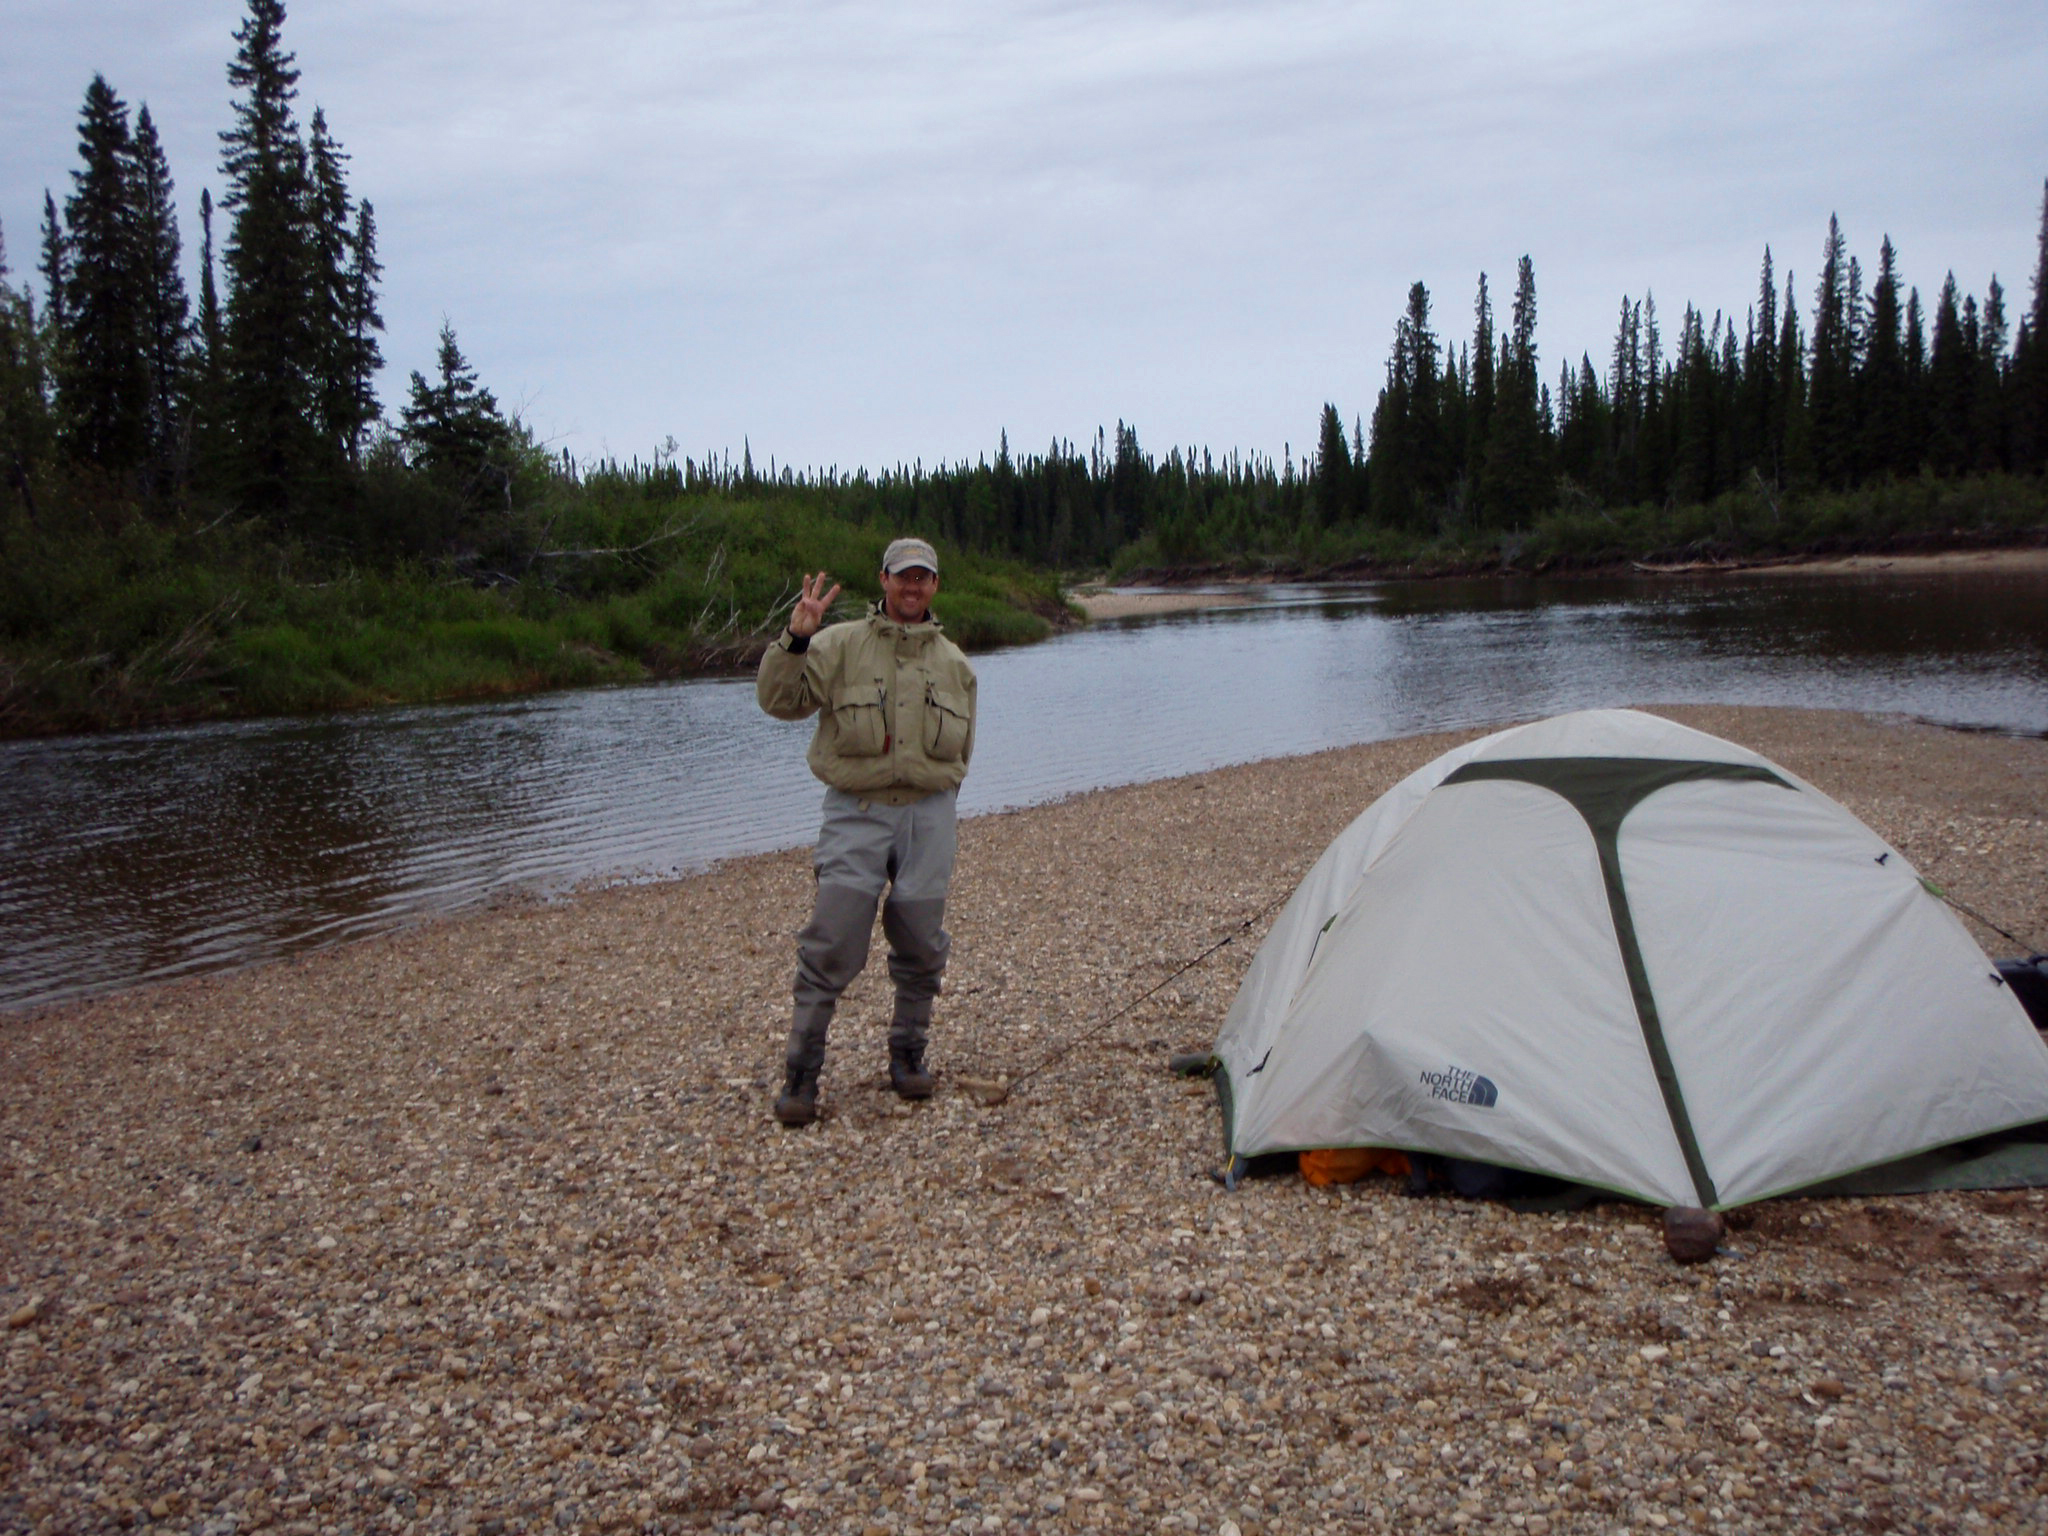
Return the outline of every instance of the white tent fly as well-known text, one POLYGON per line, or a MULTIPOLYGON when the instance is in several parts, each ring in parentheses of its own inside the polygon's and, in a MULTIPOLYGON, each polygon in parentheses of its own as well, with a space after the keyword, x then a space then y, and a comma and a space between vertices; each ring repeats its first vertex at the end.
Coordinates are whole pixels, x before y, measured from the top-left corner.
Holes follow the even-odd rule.
POLYGON ((1665 1205, 1726 1208, 2048 1117, 2048 1049, 1978 946, 1904 859, 1837 802, 1756 753, 1643 712, 1603 709, 1507 729, 1447 753, 1388 791, 1339 835, 1295 892, 1252 963, 1213 1051, 1232 1163, 1270 1152, 1366 1146, 1429 1152, 1553 1176, 1665 1205))

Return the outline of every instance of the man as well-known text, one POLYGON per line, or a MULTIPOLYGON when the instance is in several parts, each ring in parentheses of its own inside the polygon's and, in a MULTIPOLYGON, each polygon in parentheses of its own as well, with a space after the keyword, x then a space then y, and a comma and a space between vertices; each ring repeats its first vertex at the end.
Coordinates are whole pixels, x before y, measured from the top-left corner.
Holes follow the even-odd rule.
POLYGON ((935 550, 923 540, 902 537, 887 546, 880 571, 882 596, 861 619, 824 627, 824 617, 841 589, 821 572, 803 581, 785 632, 764 654, 757 678, 757 700, 772 717, 794 720, 820 714, 807 762, 828 788, 814 858, 817 887, 811 921, 799 932, 794 1015, 785 1058, 786 1082, 772 1112, 784 1126, 814 1122, 827 1035, 838 997, 866 963, 877 901, 889 890, 881 909, 896 997, 889 1037, 891 1086, 903 1099, 928 1099, 934 1082, 923 1061, 931 1015, 951 943, 941 921, 956 848, 955 803, 973 746, 976 679, 961 650, 943 635, 929 608, 939 583, 935 550))

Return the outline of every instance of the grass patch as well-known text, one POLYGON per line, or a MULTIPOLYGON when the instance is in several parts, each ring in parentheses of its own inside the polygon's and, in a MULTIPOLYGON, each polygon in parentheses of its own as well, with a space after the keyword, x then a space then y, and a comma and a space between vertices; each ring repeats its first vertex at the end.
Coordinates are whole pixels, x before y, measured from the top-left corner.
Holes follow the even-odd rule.
MULTIPOLYGON (((791 500, 586 495, 549 509, 506 518, 485 558, 408 559, 377 570, 315 547, 282 545, 251 526, 61 508, 33 526, 17 511, 0 524, 0 734, 14 736, 237 715, 289 713, 469 698, 743 668, 780 629, 804 572, 825 569, 846 585, 835 616, 850 619, 880 592, 875 573, 892 529, 858 525, 791 500)), ((934 608, 950 635, 971 650, 1041 639, 1068 616, 1054 575, 946 547, 944 581, 934 608)))

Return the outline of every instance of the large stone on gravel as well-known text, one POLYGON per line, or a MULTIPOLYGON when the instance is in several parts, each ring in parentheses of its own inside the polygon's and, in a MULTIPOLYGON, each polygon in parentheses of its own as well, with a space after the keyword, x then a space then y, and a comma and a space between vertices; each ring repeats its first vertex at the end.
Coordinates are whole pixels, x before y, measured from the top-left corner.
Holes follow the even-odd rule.
POLYGON ((1665 1211, 1663 1221, 1664 1242, 1669 1254, 1680 1263, 1696 1263, 1712 1258, 1726 1234, 1726 1222, 1719 1213, 1695 1207, 1673 1207, 1665 1211))

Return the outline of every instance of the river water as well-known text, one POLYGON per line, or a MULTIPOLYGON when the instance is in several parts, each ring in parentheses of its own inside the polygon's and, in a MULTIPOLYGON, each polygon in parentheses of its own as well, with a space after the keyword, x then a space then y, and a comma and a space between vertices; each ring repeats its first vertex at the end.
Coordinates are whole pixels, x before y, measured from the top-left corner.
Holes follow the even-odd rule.
MULTIPOLYGON (((512 892, 555 893, 584 882, 656 877, 699 869, 718 858, 808 842, 822 793, 801 762, 810 726, 772 722, 755 708, 751 680, 705 680, 549 695, 486 705, 425 707, 0 744, 0 1009, 16 1009, 154 979, 226 967, 389 928, 512 892)), ((1932 577, 1760 577, 1705 580, 1493 580, 1261 589, 1248 606, 1099 625, 1034 646, 976 656, 982 720, 961 807, 969 813, 1043 802, 1072 792, 1416 732, 1521 719, 1582 707, 1668 702, 1765 703, 1894 712, 1962 727, 2048 735, 2048 578, 1975 574, 1932 577)))

